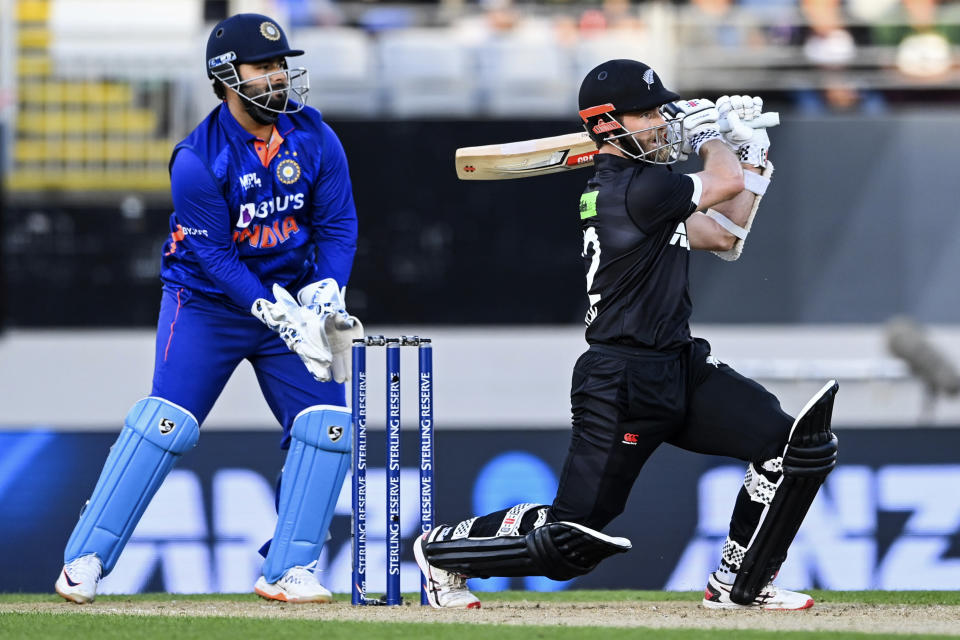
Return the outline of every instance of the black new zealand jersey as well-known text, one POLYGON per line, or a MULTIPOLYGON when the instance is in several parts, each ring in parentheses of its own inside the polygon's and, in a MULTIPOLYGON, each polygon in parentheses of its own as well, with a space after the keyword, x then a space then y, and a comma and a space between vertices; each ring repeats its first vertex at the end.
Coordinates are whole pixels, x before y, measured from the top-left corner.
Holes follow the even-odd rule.
POLYGON ((663 166, 645 164, 608 154, 598 154, 595 158, 596 173, 588 184, 580 202, 580 213, 583 236, 583 254, 590 307, 586 317, 586 338, 589 344, 612 344, 668 351, 679 349, 691 340, 688 322, 691 311, 688 283, 689 246, 684 221, 694 210, 694 182, 688 175, 673 173, 663 166))

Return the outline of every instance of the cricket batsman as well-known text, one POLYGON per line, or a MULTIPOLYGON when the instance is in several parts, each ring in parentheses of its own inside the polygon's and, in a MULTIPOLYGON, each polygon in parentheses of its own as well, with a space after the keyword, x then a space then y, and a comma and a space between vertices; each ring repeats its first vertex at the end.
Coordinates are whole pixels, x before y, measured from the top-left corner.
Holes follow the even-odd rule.
POLYGON ((255 592, 265 598, 294 602, 329 602, 332 594, 317 581, 313 569, 320 554, 349 463, 351 422, 343 382, 349 378, 351 340, 364 334, 360 321, 346 312, 343 291, 350 274, 356 246, 357 222, 347 161, 340 141, 318 112, 305 104, 309 76, 304 68, 288 68, 287 59, 304 53, 290 47, 282 28, 270 17, 250 13, 231 16, 215 26, 208 39, 204 66, 221 103, 173 150, 169 166, 174 210, 161 259, 162 298, 156 340, 155 367, 150 395, 133 405, 64 551, 64 566, 54 586, 58 595, 77 603, 93 602, 100 578, 109 574, 152 497, 179 458, 198 443, 199 429, 235 368, 245 359, 252 364, 264 398, 283 430, 281 447, 288 450, 278 490, 278 522, 255 592))
POLYGON ((580 198, 581 246, 589 308, 585 320, 588 349, 575 364, 571 384, 572 437, 553 505, 523 504, 428 531, 416 540, 413 551, 426 578, 430 604, 437 608, 476 608, 481 604, 465 586, 467 577, 542 575, 562 581, 590 572, 604 558, 631 549, 630 540, 601 533, 621 512, 646 460, 663 442, 698 453, 733 457, 748 463, 744 482, 734 504, 728 536, 720 551, 716 570, 707 577, 702 605, 708 608, 801 610, 814 606, 813 598, 772 584, 816 492, 836 463, 837 440, 830 427, 837 382, 827 382, 794 420, 782 410, 776 396, 714 357, 709 342, 691 335, 688 321, 693 307, 687 286, 690 250, 710 250, 729 260, 738 258, 773 170, 767 158, 770 141, 765 131, 747 125, 762 112, 762 99, 750 96, 724 96, 717 101, 682 98, 666 88, 653 68, 635 60, 609 60, 589 72, 580 86, 579 107, 584 126, 597 146, 596 171, 580 198), (694 155, 702 161, 702 171, 686 174, 672 171, 670 164, 694 155), (718 122, 723 116, 731 129, 721 135, 718 122))

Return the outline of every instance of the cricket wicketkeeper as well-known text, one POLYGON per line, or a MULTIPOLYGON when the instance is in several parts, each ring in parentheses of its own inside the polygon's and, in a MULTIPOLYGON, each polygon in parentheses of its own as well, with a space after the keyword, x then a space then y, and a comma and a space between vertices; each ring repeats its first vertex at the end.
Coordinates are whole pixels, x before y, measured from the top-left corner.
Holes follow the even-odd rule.
POLYGON ((204 64, 221 103, 173 150, 170 167, 174 211, 170 218, 171 236, 164 245, 161 270, 163 287, 151 394, 133 406, 67 545, 55 591, 68 600, 82 604, 94 600, 100 578, 112 570, 145 509, 174 464, 197 443, 201 425, 236 367, 244 360, 251 362, 265 399, 283 430, 281 445, 288 450, 279 489, 277 526, 255 592, 266 598, 294 602, 329 602, 332 594, 313 575, 349 463, 351 424, 343 382, 349 377, 350 340, 363 334, 360 322, 346 312, 341 288, 348 282, 356 247, 357 221, 346 157, 338 138, 316 110, 305 105, 307 70, 288 67, 286 59, 304 52, 290 48, 280 25, 262 14, 237 14, 217 24, 209 36, 204 64))

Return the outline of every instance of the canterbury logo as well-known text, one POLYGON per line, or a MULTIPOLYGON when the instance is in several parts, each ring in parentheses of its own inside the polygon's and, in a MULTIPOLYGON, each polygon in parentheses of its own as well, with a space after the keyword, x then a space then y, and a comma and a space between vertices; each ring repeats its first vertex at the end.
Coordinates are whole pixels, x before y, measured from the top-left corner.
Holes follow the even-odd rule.
POLYGON ((638 441, 638 434, 630 433, 625 433, 622 442, 624 444, 633 445, 637 445, 638 441))

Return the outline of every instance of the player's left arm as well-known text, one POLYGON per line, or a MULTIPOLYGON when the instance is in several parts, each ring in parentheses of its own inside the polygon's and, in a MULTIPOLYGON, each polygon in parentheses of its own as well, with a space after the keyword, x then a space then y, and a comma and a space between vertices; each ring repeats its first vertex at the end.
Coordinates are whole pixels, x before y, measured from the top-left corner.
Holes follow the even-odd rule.
POLYGON ((759 97, 741 96, 722 96, 717 103, 718 111, 731 125, 731 130, 723 135, 724 142, 740 159, 743 170, 745 188, 734 198, 715 205, 705 212, 692 214, 685 223, 691 248, 714 251, 720 257, 729 260, 736 260, 739 256, 757 211, 759 203, 769 184, 773 168, 767 159, 770 142, 765 129, 752 129, 748 123, 762 113, 763 100, 759 97))
MULTIPOLYGON (((755 202, 758 196, 745 188, 734 198, 715 205, 706 212, 695 212, 685 222, 691 249, 698 249, 714 251, 730 251, 738 239, 745 239, 747 232, 746 226, 755 202)), ((759 175, 761 169, 743 163, 744 176, 749 172, 759 175)))
POLYGON ((320 122, 321 142, 321 168, 313 192, 313 210, 311 214, 311 238, 315 247, 313 280, 317 281, 332 277, 342 288, 346 285, 350 275, 357 244, 357 218, 348 164, 343 147, 336 135, 326 123, 320 122))
POLYGON ((345 290, 351 271, 357 243, 357 219, 346 155, 339 140, 327 123, 319 122, 321 167, 313 190, 311 218, 311 241, 314 247, 311 273, 306 285, 299 290, 297 297, 302 307, 319 317, 332 355, 331 376, 337 382, 344 382, 350 378, 352 341, 365 335, 360 319, 348 313, 345 303, 345 290))

